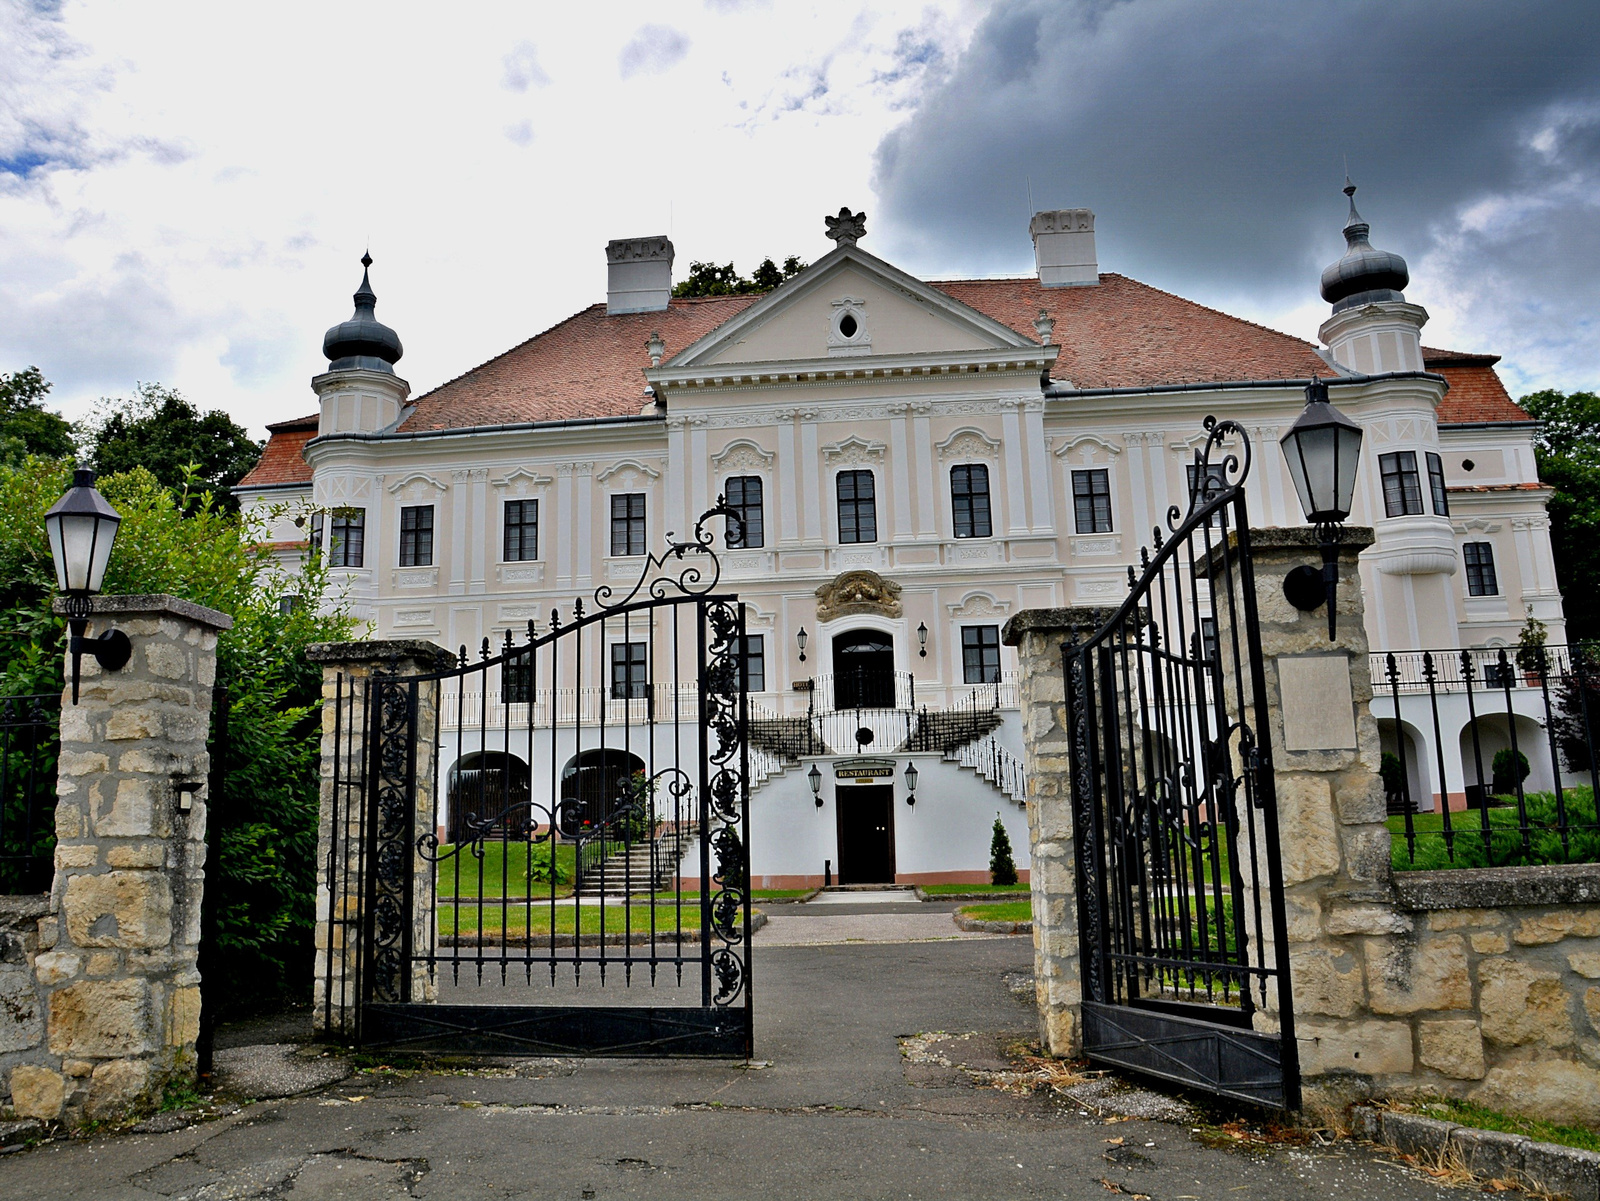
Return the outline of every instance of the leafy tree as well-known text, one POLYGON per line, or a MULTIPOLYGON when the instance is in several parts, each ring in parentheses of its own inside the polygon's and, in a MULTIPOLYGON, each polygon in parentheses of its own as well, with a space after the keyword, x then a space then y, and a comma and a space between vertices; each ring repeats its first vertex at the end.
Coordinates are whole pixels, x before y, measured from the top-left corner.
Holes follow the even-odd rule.
POLYGON ((731 262, 723 265, 696 261, 692 262, 689 277, 674 286, 673 297, 698 297, 753 294, 772 290, 802 271, 808 265, 795 256, 789 256, 780 268, 769 256, 760 263, 750 278, 740 276, 731 262))
MULTIPOLYGON (((292 571, 275 565, 258 526, 221 506, 191 470, 171 489, 143 468, 102 479, 98 487, 123 518, 104 584, 107 593, 170 593, 228 613, 235 624, 218 638, 218 676, 231 692, 230 735, 221 791, 209 810, 221 838, 218 861, 207 877, 219 918, 216 968, 224 988, 210 992, 251 1004, 306 992, 311 968, 320 728, 320 671, 306 660, 305 649, 312 642, 348 639, 356 628, 343 597, 332 596, 321 556, 311 556, 292 571)), ((30 457, 14 468, 0 467, 0 695, 59 691, 63 685, 64 622, 51 611, 56 586, 42 516, 70 482, 68 464, 30 457)))
POLYGON ((69 458, 76 452, 71 424, 63 417, 44 408, 43 401, 51 387, 37 367, 28 367, 11 374, 0 373, 0 464, 15 465, 28 455, 57 459, 69 458))
POLYGON ((1565 393, 1546 389, 1521 398, 1519 404, 1544 424, 1535 444, 1540 478, 1555 491, 1548 504, 1556 574, 1564 599, 1569 642, 1600 638, 1600 396, 1592 392, 1565 393))
POLYGON ((990 867, 991 883, 998 886, 1015 885, 1019 880, 1013 857, 1013 851, 1008 834, 999 815, 997 814, 992 830, 990 867))
MULTIPOLYGON (((226 510, 237 506, 229 490, 258 461, 263 447, 221 409, 202 413, 177 391, 158 384, 139 384, 131 398, 103 400, 100 418, 88 429, 89 454, 96 471, 105 477, 143 466, 163 487, 184 490, 191 464, 197 467, 194 479, 226 510)), ((187 493, 198 499, 198 489, 187 493)))

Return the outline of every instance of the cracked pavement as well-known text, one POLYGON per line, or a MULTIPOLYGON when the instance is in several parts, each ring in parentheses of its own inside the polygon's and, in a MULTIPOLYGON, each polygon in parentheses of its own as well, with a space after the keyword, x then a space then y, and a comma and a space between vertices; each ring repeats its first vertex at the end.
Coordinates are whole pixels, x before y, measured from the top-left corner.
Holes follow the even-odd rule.
MULTIPOLYGON (((1142 1110, 1169 1120, 1106 1115, 1116 1088, 1101 1081, 1078 1100, 1057 1091, 1019 1087, 1014 1052, 1033 1032, 1032 1000, 1018 992, 1033 963, 1029 940, 1014 938, 758 947, 755 960, 757 1065, 718 1061, 530 1060, 420 1071, 366 1070, 297 1096, 248 1104, 236 1113, 167 1132, 56 1142, 0 1159, 0 1195, 11 1201, 75 1198, 204 1201, 255 1198, 552 1198, 591 1201, 624 1198, 1020 1198, 1285 1201, 1335 1196, 1403 1201, 1439 1201, 1452 1195, 1377 1151, 1344 1141, 1324 1147, 1274 1146, 1246 1152, 1208 1148, 1193 1137, 1190 1111, 1160 1103, 1142 1110)), ((528 988, 483 987, 484 1000, 526 1001, 528 988)))

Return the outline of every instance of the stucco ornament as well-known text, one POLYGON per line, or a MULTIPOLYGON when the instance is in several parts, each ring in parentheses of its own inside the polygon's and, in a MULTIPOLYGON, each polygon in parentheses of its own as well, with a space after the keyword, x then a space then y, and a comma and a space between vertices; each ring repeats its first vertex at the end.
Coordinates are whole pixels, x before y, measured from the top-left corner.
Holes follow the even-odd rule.
POLYGON ((875 615, 896 619, 904 616, 900 598, 902 587, 871 570, 862 569, 845 572, 816 589, 818 622, 826 623, 840 617, 855 615, 875 615))
POLYGON ((826 236, 840 245, 853 245, 865 235, 866 212, 852 213, 846 205, 840 209, 837 216, 825 216, 826 236))

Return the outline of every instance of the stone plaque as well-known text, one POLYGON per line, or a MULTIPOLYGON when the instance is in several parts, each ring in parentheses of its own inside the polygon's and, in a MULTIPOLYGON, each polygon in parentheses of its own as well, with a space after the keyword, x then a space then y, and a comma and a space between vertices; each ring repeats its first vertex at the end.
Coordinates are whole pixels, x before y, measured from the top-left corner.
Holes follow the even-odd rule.
POLYGON ((1285 751, 1354 750, 1357 746, 1349 662, 1344 653, 1280 656, 1277 660, 1282 704, 1285 751))

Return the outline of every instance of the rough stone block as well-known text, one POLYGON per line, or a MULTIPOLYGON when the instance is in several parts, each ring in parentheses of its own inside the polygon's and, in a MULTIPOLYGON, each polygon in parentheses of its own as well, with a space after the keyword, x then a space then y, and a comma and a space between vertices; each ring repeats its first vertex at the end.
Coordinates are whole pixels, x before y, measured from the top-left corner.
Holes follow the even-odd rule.
POLYGON ((1450 1134, 1451 1145, 1474 1174, 1498 1180, 1514 1180, 1519 1178, 1523 1168, 1524 1152, 1530 1140, 1524 1137, 1501 1132, 1459 1127, 1450 1134))
POLYGON ((1474 952, 1483 955, 1503 954, 1509 950, 1510 943, 1507 934, 1497 931, 1473 931, 1469 937, 1470 944, 1474 952))
POLYGON ((109 808, 102 808, 96 813, 94 828, 98 837, 166 838, 171 832, 164 802, 164 783, 147 777, 134 777, 117 780, 115 796, 109 808))
POLYGON ((144 648, 144 656, 146 665, 151 674, 162 679, 179 680, 188 678, 190 674, 190 657, 182 647, 169 642, 153 641, 146 644, 144 648))
POLYGON ((93 1070, 84 1111, 88 1118, 100 1120, 121 1118, 133 1112, 147 1100, 151 1086, 151 1064, 144 1060, 123 1058, 100 1064, 93 1070))
POLYGON ((83 968, 83 956, 67 950, 52 950, 37 955, 34 964, 34 972, 39 984, 45 987, 53 987, 77 975, 83 968))
POLYGON ((172 989, 167 1040, 169 1047, 184 1047, 193 1045, 199 1038, 201 1007, 201 993, 199 987, 192 986, 172 989))
POLYGON ((55 865, 57 870, 92 867, 96 865, 98 858, 98 847, 92 843, 85 844, 59 843, 55 849, 55 865))
POLYGON ((58 761, 58 776, 77 777, 106 772, 110 768, 109 757, 103 753, 79 750, 63 750, 58 761))
POLYGON ((92 977, 102 977, 110 975, 116 972, 120 965, 118 954, 114 951, 94 951, 87 956, 84 970, 86 975, 92 977))
POLYGON ((79 1059, 67 1059, 62 1062, 61 1073, 70 1078, 85 1078, 91 1075, 95 1065, 92 1061, 79 1059))
POLYGON ((1563 909, 1533 915, 1523 918, 1515 934, 1515 941, 1521 945, 1542 945, 1556 942, 1565 937, 1594 937, 1600 934, 1600 909, 1563 909))
POLYGON ((1482 1036, 1477 1019, 1422 1021, 1418 1026, 1419 1059, 1422 1064, 1450 1077, 1458 1079, 1482 1079, 1485 1073, 1485 1062, 1482 1036))
POLYGON ((108 740, 160 739, 165 733, 165 722, 159 705, 147 704, 129 704, 114 710, 108 715, 105 735, 108 740))
POLYGON ((1464 908, 1430 912, 1428 920, 1429 928, 1434 931, 1449 931, 1472 927, 1487 926, 1497 924, 1500 919, 1500 914, 1494 910, 1481 908, 1464 908))
POLYGON ((1590 1025, 1596 1032, 1600 1032, 1600 988, 1590 987, 1585 990, 1583 1000, 1584 1006, 1590 1025))
POLYGON ((1290 972, 1296 1013, 1345 1018, 1355 1013, 1366 999, 1360 962, 1348 953, 1324 947, 1295 947, 1290 951, 1290 972))
POLYGON ((1405 1014, 1435 1010, 1468 1009, 1472 1003, 1472 991, 1464 939, 1456 935, 1435 936, 1419 946, 1406 939, 1383 940, 1371 939, 1366 944, 1368 987, 1371 1008, 1378 1013, 1405 1014))
POLYGON ((54 1054, 107 1058, 147 1053, 156 1049, 150 1017, 149 985, 142 979, 114 980, 82 981, 53 993, 49 999, 49 1047, 54 1054))
POLYGON ((1328 782, 1320 776, 1300 774, 1279 774, 1277 783, 1284 882, 1290 885, 1337 873, 1340 865, 1340 847, 1328 782))
POLYGON ((163 874, 154 872, 117 870, 98 875, 82 875, 69 878, 63 908, 69 937, 79 947, 151 948, 168 945, 172 937, 170 884, 163 874))
POLYGON ((1562 1059, 1542 1057, 1533 1060, 1492 1067, 1480 1087, 1471 1094, 1472 1099, 1493 1107, 1559 1123, 1594 1125, 1600 1124, 1600 1072, 1585 1065, 1562 1059))
POLYGON ((66 1082, 61 1074, 47 1067, 30 1064, 20 1064, 12 1070, 9 1083, 12 1099, 12 1108, 17 1117, 51 1121, 59 1118, 66 1099, 66 1082))
POLYGON ((1581 951, 1570 953, 1567 957, 1570 968, 1577 974, 1587 979, 1600 979, 1600 952, 1581 951))
POLYGON ((32 973, 25 964, 0 964, 0 1052, 22 1051, 30 1049, 42 1043, 44 1033, 39 1006, 37 991, 32 973))
POLYGON ((127 845, 114 845, 108 848, 106 854, 107 865, 113 868, 137 868, 150 869, 164 867, 166 860, 166 847, 164 843, 152 841, 127 845))
POLYGON ((1573 1036, 1570 1012, 1572 999, 1558 974, 1541 971, 1511 957, 1480 961, 1478 970, 1483 1034, 1486 1039, 1502 1045, 1536 1044, 1551 1047, 1570 1045, 1573 1036))
POLYGON ((1403 1022, 1353 1021, 1349 1022, 1298 1022, 1297 1035, 1303 1076, 1311 1077, 1337 1073, 1383 1076, 1409 1074, 1414 1068, 1411 1026, 1403 1022))
POLYGON ((1412 929, 1412 919, 1388 905, 1369 905, 1339 905, 1329 907, 1325 930, 1328 934, 1337 936, 1358 934, 1371 935, 1404 934, 1412 929))
POLYGON ((1387 883, 1391 875, 1391 834, 1383 825, 1357 827, 1346 827, 1343 838, 1346 873, 1355 881, 1387 883))

